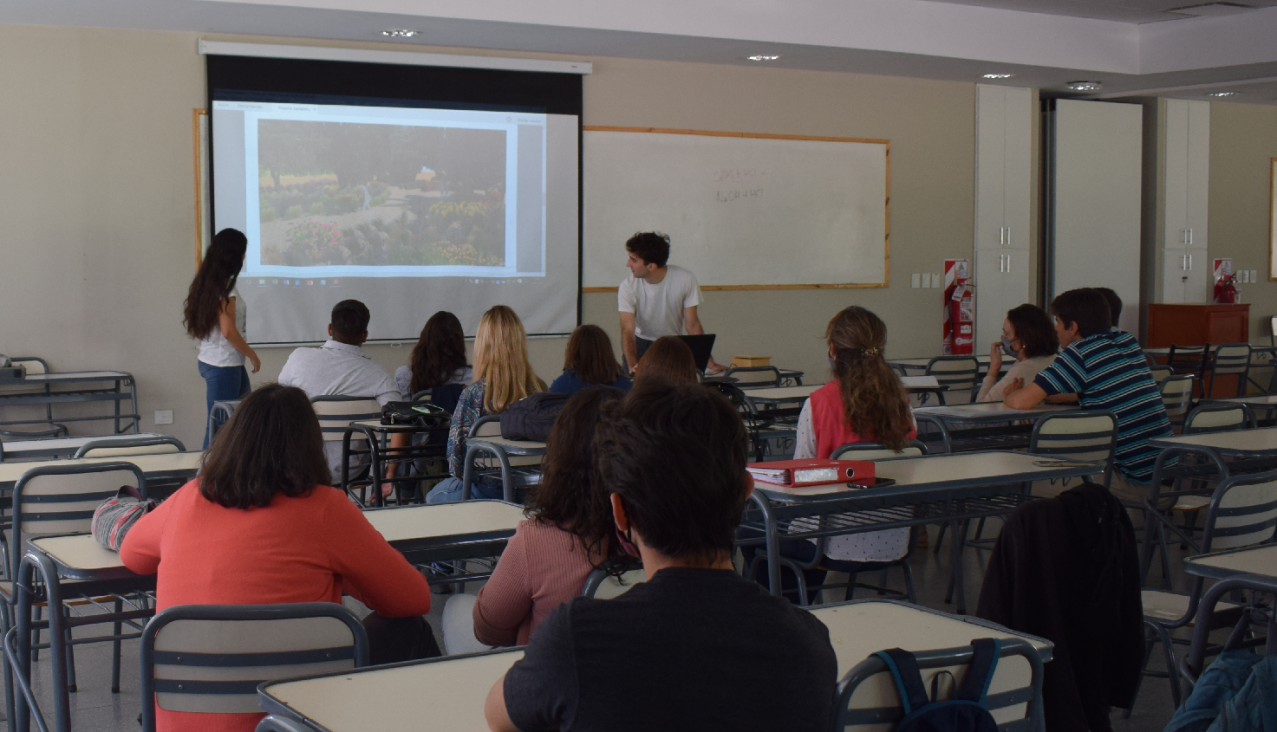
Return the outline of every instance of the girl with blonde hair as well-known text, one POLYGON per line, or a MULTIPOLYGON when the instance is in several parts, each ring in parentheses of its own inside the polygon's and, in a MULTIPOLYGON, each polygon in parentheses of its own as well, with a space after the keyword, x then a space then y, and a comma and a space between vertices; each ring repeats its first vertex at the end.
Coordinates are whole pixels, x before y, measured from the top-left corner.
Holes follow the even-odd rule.
MULTIPOLYGON (((528 361, 525 330, 518 316, 508 306, 498 305, 485 312, 480 321, 475 338, 473 368, 474 382, 463 391, 452 418, 447 447, 450 477, 439 482, 427 495, 428 504, 461 501, 466 439, 473 424, 483 415, 503 413, 512 403, 535 393, 547 390, 545 384, 535 373, 528 361)), ((503 495, 500 484, 477 479, 471 485, 472 497, 501 499, 503 495)))

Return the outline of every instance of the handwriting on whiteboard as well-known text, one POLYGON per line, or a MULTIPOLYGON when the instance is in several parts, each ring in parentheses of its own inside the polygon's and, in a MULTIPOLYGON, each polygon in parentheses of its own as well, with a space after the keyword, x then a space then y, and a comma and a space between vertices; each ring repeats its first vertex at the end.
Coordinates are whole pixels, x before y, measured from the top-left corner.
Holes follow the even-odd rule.
POLYGON ((748 168, 722 168, 716 171, 713 175, 713 180, 715 183, 728 182, 743 182, 753 178, 757 178, 766 175, 766 171, 762 171, 755 167, 748 168))
POLYGON ((717 192, 717 200, 724 203, 744 199, 757 198, 763 195, 764 189, 758 188, 756 189, 730 190, 717 192))

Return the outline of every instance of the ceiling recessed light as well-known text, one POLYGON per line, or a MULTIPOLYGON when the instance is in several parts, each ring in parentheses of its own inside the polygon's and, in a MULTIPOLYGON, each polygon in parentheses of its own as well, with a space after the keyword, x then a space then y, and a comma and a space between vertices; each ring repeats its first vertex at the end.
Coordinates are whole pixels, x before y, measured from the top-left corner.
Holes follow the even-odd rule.
POLYGON ((394 38, 409 38, 418 35, 420 31, 409 29, 391 29, 380 31, 381 35, 394 38))
POLYGON ((988 79, 1005 79, 1010 78, 1014 76, 1014 74, 1008 73, 987 73, 983 75, 983 78, 988 79))
POLYGON ((780 59, 782 55, 763 55, 755 55, 747 56, 748 60, 755 61, 774 61, 780 59))
POLYGON ((1082 92, 1097 91, 1103 87, 1101 81, 1072 81, 1065 84, 1069 90, 1082 92))
POLYGON ((1220 91, 1218 92, 1210 92, 1205 95, 1213 97, 1229 97, 1234 96, 1240 93, 1233 91, 1220 91))

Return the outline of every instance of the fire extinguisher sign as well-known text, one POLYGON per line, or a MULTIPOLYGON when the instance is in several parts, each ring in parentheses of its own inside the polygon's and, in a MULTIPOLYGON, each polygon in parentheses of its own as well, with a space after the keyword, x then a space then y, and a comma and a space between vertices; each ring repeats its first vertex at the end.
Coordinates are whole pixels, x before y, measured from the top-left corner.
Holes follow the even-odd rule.
POLYGON ((970 264, 968 259, 947 259, 944 266, 943 315, 943 337, 942 354, 947 355, 969 355, 973 353, 974 345, 975 310, 975 292, 970 280, 970 264))

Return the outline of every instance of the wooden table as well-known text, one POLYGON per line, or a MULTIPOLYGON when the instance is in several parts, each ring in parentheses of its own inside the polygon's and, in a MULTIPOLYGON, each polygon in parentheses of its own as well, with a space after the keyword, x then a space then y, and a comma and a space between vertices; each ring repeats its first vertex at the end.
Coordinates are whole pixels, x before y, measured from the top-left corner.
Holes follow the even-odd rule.
POLYGON ((0 460, 72 457, 81 447, 90 442, 107 442, 165 437, 157 433, 124 433, 115 435, 80 436, 64 438, 25 440, 4 442, 0 439, 0 460))
MULTIPOLYGON (((465 732, 487 730, 482 708, 489 690, 524 653, 520 648, 342 673, 300 680, 267 683, 259 691, 260 705, 269 713, 309 724, 311 728, 331 732, 418 732, 424 728, 465 732)), ((984 621, 966 619, 901 603, 881 601, 860 601, 813 609, 813 614, 829 627, 840 677, 875 652, 899 646, 910 651, 960 647, 979 637, 1022 638, 1035 645, 1043 661, 1050 660, 1053 650, 1051 642, 1009 631, 984 621)))

